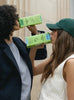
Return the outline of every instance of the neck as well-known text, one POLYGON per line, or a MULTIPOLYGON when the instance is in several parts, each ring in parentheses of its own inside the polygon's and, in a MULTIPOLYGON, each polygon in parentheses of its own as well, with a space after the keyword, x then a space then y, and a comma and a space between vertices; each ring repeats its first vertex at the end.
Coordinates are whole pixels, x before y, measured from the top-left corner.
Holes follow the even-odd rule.
POLYGON ((10 44, 12 41, 12 37, 11 35, 9 41, 8 39, 4 39, 4 41, 8 44, 10 44))

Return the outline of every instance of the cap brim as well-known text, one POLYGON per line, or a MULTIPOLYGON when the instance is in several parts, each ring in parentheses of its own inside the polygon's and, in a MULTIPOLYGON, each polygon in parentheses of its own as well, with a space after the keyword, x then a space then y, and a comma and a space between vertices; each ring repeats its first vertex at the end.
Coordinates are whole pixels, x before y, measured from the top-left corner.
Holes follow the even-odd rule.
POLYGON ((60 29, 60 27, 59 27, 55 24, 46 24, 47 27, 51 30, 56 29, 60 29))

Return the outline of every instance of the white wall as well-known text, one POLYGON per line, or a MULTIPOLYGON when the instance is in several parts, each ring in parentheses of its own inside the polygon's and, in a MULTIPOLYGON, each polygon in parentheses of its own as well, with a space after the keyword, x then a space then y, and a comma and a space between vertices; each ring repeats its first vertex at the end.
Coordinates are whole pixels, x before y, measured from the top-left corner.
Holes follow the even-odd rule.
POLYGON ((38 29, 39 29, 43 30, 48 31, 46 27, 46 23, 55 22, 57 21, 57 0, 29 0, 29 2, 28 1, 28 0, 25 1, 29 3, 26 3, 28 4, 29 8, 28 10, 28 6, 25 10, 26 14, 27 12, 27 17, 29 15, 33 15, 40 14, 42 16, 43 22, 41 25, 37 25, 38 29))
POLYGON ((70 14, 71 18, 74 18, 74 0, 70 0, 70 14))

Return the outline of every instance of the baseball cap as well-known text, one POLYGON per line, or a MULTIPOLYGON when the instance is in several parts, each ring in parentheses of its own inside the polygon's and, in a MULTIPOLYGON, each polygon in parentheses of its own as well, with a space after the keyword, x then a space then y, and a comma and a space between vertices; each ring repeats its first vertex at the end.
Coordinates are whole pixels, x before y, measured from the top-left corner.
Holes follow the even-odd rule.
POLYGON ((47 23, 46 25, 50 30, 57 29, 61 29, 67 32, 73 37, 74 37, 74 19, 69 18, 66 18, 62 19, 56 23, 54 24, 47 23))

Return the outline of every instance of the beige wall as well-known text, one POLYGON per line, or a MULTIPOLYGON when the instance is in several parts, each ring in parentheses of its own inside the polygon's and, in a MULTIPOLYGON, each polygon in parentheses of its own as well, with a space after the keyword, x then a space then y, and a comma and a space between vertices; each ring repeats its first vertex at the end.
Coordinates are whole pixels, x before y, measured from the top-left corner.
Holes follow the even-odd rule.
MULTIPOLYGON (((7 0, 2 0, 2 5, 3 3, 3 1, 5 2, 4 3, 11 4, 15 5, 17 8, 18 12, 20 15, 20 17, 28 16, 30 15, 41 14, 43 21, 43 23, 39 25, 37 25, 37 28, 41 30, 45 30, 43 31, 47 32, 49 31, 46 26, 45 24, 48 23, 52 22, 53 23, 54 23, 59 20, 66 17, 70 17, 70 0, 7 0)), ((33 86, 31 96, 32 94, 32 100, 37 100, 40 92, 40 86, 41 88, 40 83, 41 75, 37 75, 39 76, 35 76, 33 82, 33 86)), ((19 31, 14 33, 14 35, 20 37, 23 41, 25 38, 25 36, 29 36, 30 34, 30 32, 26 29, 28 28, 24 28, 19 31)), ((48 57, 50 57, 50 56, 52 50, 51 48, 51 44, 47 44, 48 57)), ((36 65, 42 62, 43 61, 35 61, 35 63, 36 65)), ((0 1, 1 3, 1 0, 0 1)))
POLYGON ((0 0, 0 5, 6 4, 6 0, 0 0))

